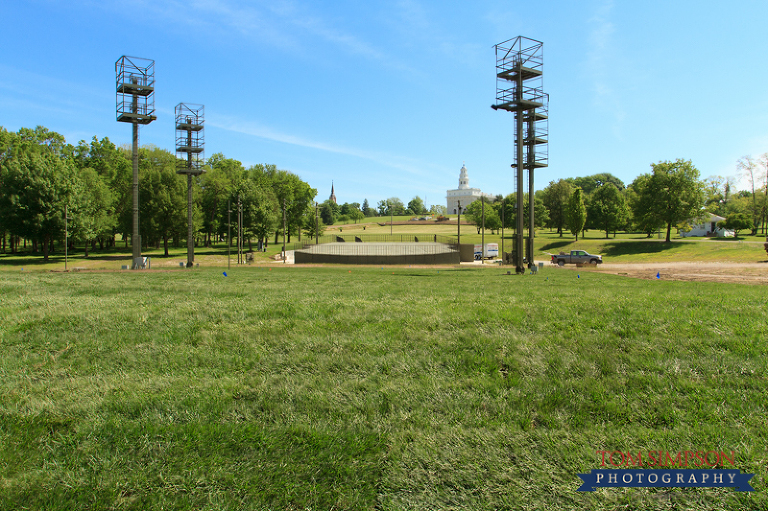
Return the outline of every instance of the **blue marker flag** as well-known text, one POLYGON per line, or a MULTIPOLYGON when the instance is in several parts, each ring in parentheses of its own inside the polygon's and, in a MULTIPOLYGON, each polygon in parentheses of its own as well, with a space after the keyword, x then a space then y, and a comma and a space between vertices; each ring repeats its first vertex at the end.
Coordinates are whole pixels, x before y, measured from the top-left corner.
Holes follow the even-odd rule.
POLYGON ((657 272, 656 278, 659 279, 660 279, 660 272, 657 272))
POLYGON ((223 272, 223 276, 227 277, 228 276, 226 272, 223 272))

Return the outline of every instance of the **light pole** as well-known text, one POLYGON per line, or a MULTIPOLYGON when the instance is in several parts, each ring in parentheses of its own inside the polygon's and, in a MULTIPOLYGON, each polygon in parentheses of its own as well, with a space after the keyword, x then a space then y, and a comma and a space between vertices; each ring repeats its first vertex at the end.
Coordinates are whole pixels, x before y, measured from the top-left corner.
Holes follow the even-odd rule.
POLYGON ((484 197, 485 196, 481 195, 481 210, 482 220, 481 225, 482 225, 481 248, 481 264, 484 264, 485 249, 484 236, 484 232, 485 228, 484 223, 484 197))
POLYGON ((318 202, 315 202, 316 216, 316 245, 320 244, 319 243, 319 227, 318 208, 318 202))
MULTIPOLYGON (((66 204, 65 206, 65 273, 67 270, 68 246, 68 209, 66 204)), ((87 245, 86 247, 86 253, 87 251, 87 245)), ((87 244, 87 239, 86 242, 87 244)))
POLYGON ((391 219, 390 223, 391 231, 391 237, 393 233, 393 209, 391 205, 387 202, 388 206, 389 210, 390 208, 391 219))
POLYGON ((461 208, 460 201, 457 201, 458 219, 457 225, 458 227, 458 240, 459 250, 461 250, 460 247, 460 230, 461 208))
POLYGON ((284 197, 283 204, 283 247, 282 252, 283 252, 282 256, 284 265, 286 262, 286 201, 284 197))
POLYGON ((240 195, 238 193, 238 238, 237 242, 238 260, 238 265, 243 263, 242 258, 242 237, 243 239, 242 232, 242 204, 240 195))
POLYGON ((502 203, 502 214, 501 237, 501 244, 502 264, 506 263, 505 262, 504 247, 504 225, 505 211, 504 213, 506 202, 506 198, 503 198, 502 203))
POLYGON ((228 234, 227 238, 228 258, 228 271, 230 268, 230 262, 231 240, 231 198, 228 202, 228 234))

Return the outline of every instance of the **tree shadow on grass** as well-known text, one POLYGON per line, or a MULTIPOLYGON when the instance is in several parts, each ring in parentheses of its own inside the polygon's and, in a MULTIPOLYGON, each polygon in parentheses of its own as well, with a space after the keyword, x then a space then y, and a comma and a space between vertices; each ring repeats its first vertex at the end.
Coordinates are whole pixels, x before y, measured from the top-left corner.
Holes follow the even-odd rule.
POLYGON ((541 250, 546 251, 559 249, 572 244, 576 242, 573 240, 565 240, 563 241, 551 242, 541 247, 541 250))
POLYGON ((676 242, 646 241, 648 242, 639 241, 630 243, 610 242, 603 244, 600 253, 605 256, 612 257, 627 255, 646 254, 652 254, 661 253, 675 248, 681 244, 676 242))
MULTIPOLYGON (((33 267, 54 264, 64 264, 65 260, 65 256, 62 254, 61 256, 55 255, 50 256, 47 262, 42 255, 21 255, 17 254, 11 255, 9 254, 5 257, 0 257, 0 266, 10 266, 33 267)), ((68 258, 69 263, 73 263, 76 261, 73 257, 68 258)))
MULTIPOLYGON (((0 266, 12 266, 35 267, 53 264, 64 264, 65 256, 62 249, 58 249, 49 255, 49 259, 45 262, 42 252, 23 252, 0 254, 0 266)), ((127 251, 123 247, 115 248, 98 249, 94 251, 89 251, 89 257, 84 257, 84 251, 79 247, 70 251, 68 255, 69 264, 75 265, 81 262, 87 262, 102 261, 106 262, 123 261, 130 262, 132 257, 129 247, 127 251)), ((178 247, 174 247, 177 252, 171 253, 167 256, 163 254, 163 249, 148 248, 142 248, 142 256, 158 260, 181 259, 186 259, 186 252, 178 252, 178 247)), ((196 247, 195 256, 227 256, 226 247, 196 247)), ((235 253, 236 248, 231 251, 235 253)))

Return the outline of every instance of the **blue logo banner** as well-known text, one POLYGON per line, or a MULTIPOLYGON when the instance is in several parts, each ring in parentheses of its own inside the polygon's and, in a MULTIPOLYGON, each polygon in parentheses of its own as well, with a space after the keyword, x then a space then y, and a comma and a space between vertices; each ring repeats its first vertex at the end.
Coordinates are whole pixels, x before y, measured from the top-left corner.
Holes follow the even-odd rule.
POLYGON ((656 470, 650 469, 628 470, 604 469, 593 469, 589 474, 576 474, 584 481, 577 491, 594 491, 599 487, 732 487, 739 491, 754 491, 748 481, 755 475, 746 473, 742 474, 740 470, 656 470))

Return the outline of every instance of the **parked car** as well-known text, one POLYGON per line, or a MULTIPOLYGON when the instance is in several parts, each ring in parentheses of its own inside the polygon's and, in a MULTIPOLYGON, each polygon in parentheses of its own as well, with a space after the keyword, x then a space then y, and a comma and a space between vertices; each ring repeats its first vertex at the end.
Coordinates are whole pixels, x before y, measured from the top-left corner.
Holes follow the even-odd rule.
POLYGON ((551 254, 551 260, 552 264, 556 264, 563 267, 566 264, 591 264, 593 265, 602 264, 602 255, 592 255, 583 250, 572 250, 569 255, 562 252, 559 254, 551 254))

